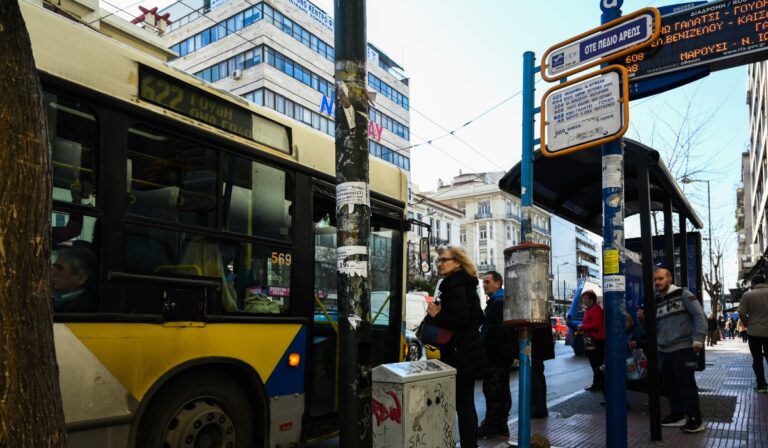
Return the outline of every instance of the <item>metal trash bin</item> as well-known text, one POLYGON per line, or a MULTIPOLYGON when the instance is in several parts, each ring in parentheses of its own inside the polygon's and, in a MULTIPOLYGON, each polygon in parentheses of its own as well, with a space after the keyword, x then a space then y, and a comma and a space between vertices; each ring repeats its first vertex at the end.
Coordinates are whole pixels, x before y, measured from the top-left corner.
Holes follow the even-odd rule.
POLYGON ((372 371, 372 411, 373 447, 403 447, 414 446, 434 448, 454 448, 456 441, 455 382, 456 370, 448 365, 438 360, 422 360, 422 361, 385 364, 375 367, 372 371))
POLYGON ((504 250, 505 267, 505 294, 503 312, 504 325, 515 327, 526 327, 531 328, 549 326, 548 307, 547 301, 550 289, 550 273, 549 264, 550 248, 546 244, 524 243, 504 250))

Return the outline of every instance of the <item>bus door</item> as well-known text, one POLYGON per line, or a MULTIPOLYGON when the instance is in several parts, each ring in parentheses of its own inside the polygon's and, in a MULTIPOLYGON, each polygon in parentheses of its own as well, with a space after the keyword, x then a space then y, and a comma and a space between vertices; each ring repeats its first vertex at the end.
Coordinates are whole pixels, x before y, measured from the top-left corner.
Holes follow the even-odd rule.
MULTIPOLYGON (((337 391, 338 375, 337 345, 338 339, 338 310, 336 256, 336 223, 335 200, 332 193, 323 188, 316 187, 313 208, 314 267, 313 278, 313 323, 310 344, 310 357, 308 369, 308 414, 311 420, 324 420, 332 417, 336 423, 335 415, 338 410, 338 395, 337 391)), ((371 286, 371 319, 373 323, 372 334, 371 361, 373 365, 389 362, 395 362, 399 360, 402 293, 401 259, 402 255, 402 233, 394 212, 389 216, 386 210, 373 207, 373 215, 371 219, 371 235, 369 243, 371 286)))

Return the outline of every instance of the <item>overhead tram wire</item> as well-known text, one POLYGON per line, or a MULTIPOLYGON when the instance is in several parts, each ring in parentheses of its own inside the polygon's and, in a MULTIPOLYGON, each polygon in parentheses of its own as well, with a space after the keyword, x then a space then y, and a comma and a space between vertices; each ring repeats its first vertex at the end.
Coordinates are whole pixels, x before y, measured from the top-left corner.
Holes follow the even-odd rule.
MULTIPOLYGON (((432 144, 436 141, 448 136, 451 136, 466 146, 498 168, 503 170, 505 169, 495 161, 489 158, 479 150, 455 134, 455 133, 471 124, 521 94, 522 90, 521 89, 505 99, 482 112, 462 125, 450 131, 425 114, 411 107, 410 109, 423 117, 447 133, 428 140, 422 139, 424 142, 406 147, 401 149, 409 149, 428 144, 432 144)), ((539 83, 542 79, 537 79, 534 84, 539 83)))
MULTIPOLYGON (((132 18, 135 19, 139 18, 136 15, 132 14, 124 9, 111 3, 107 0, 102 0, 103 2, 112 7, 126 14, 132 18)), ((134 6, 141 2, 138 2, 131 5, 125 7, 128 8, 134 6)), ((90 25, 94 22, 90 22, 86 25, 90 25)), ((115 15, 116 11, 111 13, 115 15)), ((109 13, 108 15, 104 17, 106 17, 110 15, 109 13)), ((102 18, 98 19, 99 20, 102 18)))
MULTIPOLYGON (((433 147, 458 163, 463 166, 467 166, 466 163, 460 160, 455 157, 449 152, 438 146, 433 143, 428 144, 433 147)), ((495 184, 496 182, 486 176, 485 173, 478 172, 476 173, 467 173, 473 175, 486 181, 491 184, 495 184)), ((451 190, 446 190, 442 192, 437 192, 435 195, 427 197, 430 199, 434 199, 450 191, 451 190)), ((426 142, 423 138, 411 132, 411 135, 417 138, 426 142)), ((425 199, 423 199, 417 202, 418 204, 423 203, 425 199)))
MULTIPOLYGON (((106 0, 104 2, 117 9, 135 18, 137 18, 125 10, 126 8, 131 8, 144 2, 144 0, 139 0, 129 5, 125 6, 125 9, 118 7, 110 3, 106 0)), ((85 23, 89 26, 110 16, 115 15, 117 11, 113 11, 103 16, 98 17, 92 21, 85 23)))
MULTIPOLYGON (((411 107, 410 109, 426 118, 431 122, 445 131, 446 133, 437 137, 427 140, 422 143, 410 146, 402 149, 408 149, 426 144, 430 142, 436 141, 450 135, 454 135, 458 131, 470 125, 475 121, 491 112, 522 93, 521 89, 510 96, 479 114, 462 125, 451 131, 443 127, 423 113, 411 107)), ((536 83, 540 82, 542 79, 538 79, 536 83)))

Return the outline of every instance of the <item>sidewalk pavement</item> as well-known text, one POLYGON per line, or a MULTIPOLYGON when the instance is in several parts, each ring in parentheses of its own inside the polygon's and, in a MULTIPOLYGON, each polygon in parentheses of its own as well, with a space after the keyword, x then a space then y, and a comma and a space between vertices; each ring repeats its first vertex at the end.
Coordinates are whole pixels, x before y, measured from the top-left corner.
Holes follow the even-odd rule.
MULTIPOLYGON (((662 442, 651 442, 648 411, 648 395, 636 392, 628 392, 628 401, 631 407, 628 413, 627 446, 632 448, 668 446, 678 448, 698 447, 727 448, 757 448, 768 447, 768 394, 757 393, 753 389, 755 384, 751 358, 747 345, 739 339, 719 341, 717 346, 707 348, 706 369, 696 373, 700 394, 701 407, 706 430, 696 434, 685 434, 677 428, 662 428, 662 442)), ((588 448, 605 446, 605 408, 600 405, 602 394, 582 391, 549 403, 549 419, 532 420, 531 434, 545 435, 553 447, 588 448)), ((480 440, 479 448, 499 448, 517 444, 517 419, 510 421, 510 441, 495 439, 480 440)), ((661 417, 668 413, 666 398, 662 396, 661 417)))

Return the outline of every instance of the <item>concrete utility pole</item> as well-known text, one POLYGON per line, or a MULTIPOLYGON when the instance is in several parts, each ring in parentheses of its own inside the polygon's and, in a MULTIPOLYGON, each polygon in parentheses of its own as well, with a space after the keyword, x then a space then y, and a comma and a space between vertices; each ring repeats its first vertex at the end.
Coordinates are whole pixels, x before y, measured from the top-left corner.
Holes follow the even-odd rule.
POLYGON ((369 260, 370 221, 368 127, 368 101, 366 81, 366 0, 335 0, 335 101, 336 125, 335 134, 336 156, 337 274, 338 285, 339 359, 340 447, 370 447, 372 443, 371 418, 371 336, 369 260))
MULTIPOLYGON (((626 309, 624 217, 624 160, 623 139, 602 145, 602 189, 603 211, 603 261, 604 265, 603 280, 605 326, 606 406, 606 447, 619 448, 627 446, 626 375, 626 364, 625 315, 626 309)), ((623 0, 600 0, 600 7, 602 11, 601 23, 605 24, 620 17, 623 0)))

